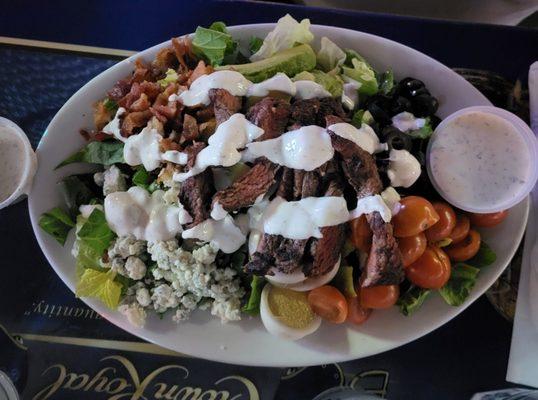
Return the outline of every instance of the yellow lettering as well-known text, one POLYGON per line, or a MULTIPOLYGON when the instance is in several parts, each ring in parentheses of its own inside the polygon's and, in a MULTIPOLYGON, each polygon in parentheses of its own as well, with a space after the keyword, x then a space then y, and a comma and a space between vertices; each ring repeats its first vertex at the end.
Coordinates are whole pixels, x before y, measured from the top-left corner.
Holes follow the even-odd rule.
POLYGON ((83 388, 87 383, 90 377, 86 374, 80 374, 80 375, 73 373, 69 373, 67 376, 68 380, 67 381, 63 386, 63 388, 73 390, 78 390, 83 388))
POLYGON ((201 388, 184 387, 179 390, 177 394, 174 398, 174 400, 197 400, 201 394, 202 392, 201 388), (182 397, 178 396, 182 395, 182 397))
POLYGON ((110 367, 106 367, 99 371, 97 375, 84 387, 83 391, 88 391, 92 389, 96 392, 103 392, 105 387, 108 382, 108 378, 106 376, 102 376, 108 371, 111 371, 113 375, 115 372, 115 368, 110 367))
POLYGON ((66 375, 66 367, 60 364, 55 364, 46 369, 42 374, 43 377, 47 372, 52 370, 57 369, 59 373, 57 378, 54 382, 47 386, 36 394, 34 396, 31 400, 46 400, 51 396, 58 391, 58 390, 62 385, 65 379, 66 375))
MULTIPOLYGON (((248 400, 259 400, 259 395, 258 391, 256 387, 252 381, 245 377, 236 375, 225 377, 215 382, 215 384, 218 385, 225 381, 234 380, 238 381, 244 384, 248 392, 248 400)), ((229 400, 234 400, 242 397, 240 393, 229 400)))
MULTIPOLYGON (((105 391, 109 394, 116 394, 121 392, 128 387, 132 386, 124 379, 122 378, 115 378, 110 381, 105 387, 105 391), (118 385, 114 388, 115 387, 113 386, 117 384, 118 385)), ((125 396, 123 395, 119 395, 119 397, 117 396, 112 397, 108 400, 112 400, 114 398, 120 398, 125 396)))

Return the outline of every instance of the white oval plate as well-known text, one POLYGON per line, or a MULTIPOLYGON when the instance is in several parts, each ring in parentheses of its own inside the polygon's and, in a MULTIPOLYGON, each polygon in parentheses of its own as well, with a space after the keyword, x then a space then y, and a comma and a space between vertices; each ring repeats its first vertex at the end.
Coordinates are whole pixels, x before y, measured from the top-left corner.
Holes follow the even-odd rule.
MULTIPOLYGON (((497 253, 497 262, 482 271, 474 289, 464 305, 457 307, 447 306, 438 295, 432 296, 417 313, 410 317, 403 317, 394 306, 391 310, 375 312, 367 323, 359 327, 325 324, 315 334, 295 342, 282 340, 267 333, 258 318, 246 318, 238 323, 222 324, 207 313, 199 311, 187 322, 177 325, 169 319, 160 320, 154 316, 149 318, 145 328, 138 329, 130 325, 122 315, 108 309, 99 301, 84 299, 86 303, 110 321, 125 330, 146 340, 176 351, 203 358, 230 363, 263 366, 301 366, 344 361, 373 355, 396 347, 421 337, 452 319, 486 291, 501 273, 515 252, 523 234, 528 212, 528 202, 524 201, 512 209, 507 220, 499 227, 484 232, 484 237, 497 253)), ((39 167, 29 199, 29 209, 34 232, 44 253, 56 272, 72 291, 75 287, 75 262, 70 253, 70 242, 62 247, 38 227, 39 215, 62 203, 55 183, 68 174, 80 171, 80 167, 71 166, 55 171, 53 166, 84 145, 84 141, 78 133, 79 129, 92 127, 92 104, 103 97, 116 81, 128 75, 132 70, 134 59, 140 57, 150 62, 159 49, 169 44, 163 43, 119 63, 93 79, 70 98, 50 123, 38 147, 39 167)), ((408 76, 420 78, 440 101, 439 116, 444 117, 464 107, 490 104, 488 100, 460 76, 433 59, 413 49, 383 38, 350 30, 325 26, 312 26, 317 45, 322 36, 327 36, 341 47, 356 49, 378 69, 393 68, 398 79, 408 76)), ((230 32, 245 44, 252 35, 262 37, 273 28, 274 24, 231 26, 230 32)))

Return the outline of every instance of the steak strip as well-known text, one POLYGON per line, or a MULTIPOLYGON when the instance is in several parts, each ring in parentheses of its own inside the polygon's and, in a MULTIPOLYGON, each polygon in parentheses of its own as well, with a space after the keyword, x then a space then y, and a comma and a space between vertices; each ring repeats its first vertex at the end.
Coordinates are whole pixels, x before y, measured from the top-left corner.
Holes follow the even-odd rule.
MULTIPOLYGON (((392 224, 384 222, 381 216, 377 211, 366 215, 368 223, 373 233, 372 244, 365 267, 362 272, 361 279, 361 287, 367 287, 381 285, 399 284, 403 279, 403 271, 402 258, 396 240, 393 235, 392 224)), ((356 192, 358 199, 377 194, 382 190, 382 183, 374 160, 371 155, 352 142, 337 135, 333 132, 328 131, 334 148, 341 161, 342 168, 347 179, 356 192)), ((341 122, 340 118, 327 117, 327 126, 337 122, 341 122)))
POLYGON ((219 125, 227 120, 234 114, 241 110, 242 104, 241 97, 233 96, 231 93, 224 89, 209 89, 209 97, 213 105, 214 112, 217 124, 219 125))
POLYGON ((246 115, 247 119, 264 130, 264 134, 256 140, 259 141, 276 138, 284 132, 289 120, 290 112, 291 107, 289 103, 283 100, 270 97, 265 97, 254 105, 250 107, 246 115))

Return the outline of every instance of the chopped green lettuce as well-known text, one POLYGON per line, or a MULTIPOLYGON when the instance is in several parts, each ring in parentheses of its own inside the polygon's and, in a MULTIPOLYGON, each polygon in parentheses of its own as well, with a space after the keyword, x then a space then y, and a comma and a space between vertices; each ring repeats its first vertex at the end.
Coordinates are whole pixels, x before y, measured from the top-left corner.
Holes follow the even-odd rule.
POLYGON ((88 163, 99 164, 107 166, 117 163, 124 163, 123 154, 123 150, 124 144, 118 141, 95 141, 89 143, 83 148, 70 156, 59 164, 55 169, 57 169, 66 165, 74 163, 88 163))
POLYGON ((451 267, 451 275, 449 280, 439 291, 444 300, 450 305, 455 306, 461 305, 467 298, 475 284, 480 269, 464 263, 457 263, 451 267))
POLYGON ((332 282, 333 285, 337 288, 347 297, 356 297, 357 295, 354 287, 353 274, 353 266, 341 266, 332 282))
POLYGON ((394 86, 394 76, 392 70, 388 70, 381 74, 380 73, 379 82, 379 91, 383 94, 387 95, 390 93, 394 86))
POLYGON ((403 315, 408 316, 412 314, 421 307, 425 300, 429 295, 431 291, 429 290, 420 288, 415 286, 411 286, 404 294, 399 297, 397 304, 400 309, 400 311, 403 315))
POLYGON ((53 237, 57 241, 62 245, 64 245, 68 234, 71 229, 75 226, 74 222, 68 214, 60 208, 57 207, 41 215, 38 223, 41 229, 53 237))
POLYGON ((329 39, 326 37, 321 37, 321 47, 317 55, 317 62, 323 71, 328 72, 335 68, 340 66, 344 63, 346 59, 346 55, 344 51, 329 39))
POLYGON ((122 285, 114 280, 116 276, 116 274, 113 270, 101 271, 89 268, 84 270, 76 286, 76 297, 92 297, 101 300, 105 305, 111 309, 116 309, 119 303, 122 290, 122 285))
POLYGON ((428 117, 424 120, 426 121, 423 127, 418 129, 403 132, 407 135, 415 139, 426 139, 430 137, 432 135, 433 131, 431 124, 430 118, 428 117))
POLYGON ((141 187, 151 192, 149 189, 152 183, 153 183, 153 179, 149 172, 141 165, 136 167, 136 171, 133 176, 132 179, 132 183, 137 186, 141 187))
POLYGON ((296 75, 291 79, 294 81, 305 80, 314 81, 322 86, 334 97, 341 97, 343 90, 343 82, 338 75, 329 74, 324 72, 320 70, 312 70, 311 72, 303 71, 296 75))
POLYGON ((251 288, 250 295, 248 299, 246 304, 243 306, 242 311, 248 314, 253 315, 258 315, 260 307, 261 297, 262 290, 266 282, 264 278, 256 275, 254 275, 250 284, 251 288))
POLYGON ((253 54, 257 52, 261 47, 263 43, 263 39, 260 38, 255 36, 253 36, 250 38, 249 45, 249 50, 251 54, 253 54))
POLYGON ((483 241, 481 241, 479 250, 477 254, 471 259, 465 262, 468 264, 478 268, 482 268, 490 265, 495 262, 496 256, 495 252, 491 249, 489 245, 483 241))
POLYGON ((176 83, 179 77, 176 71, 170 68, 167 70, 163 79, 157 81, 158 84, 162 87, 166 87, 171 83, 176 83))
POLYGON ((116 101, 112 100, 113 99, 106 98, 103 102, 103 104, 106 110, 110 112, 115 114, 119 106, 116 101))
POLYGON ((88 204, 98 196, 90 189, 88 184, 83 180, 81 176, 73 175, 65 178, 58 183, 60 191, 63 196, 64 201, 69 211, 70 215, 74 218, 78 214, 80 205, 88 204))
POLYGON ((300 23, 288 14, 285 15, 285 16, 279 19, 275 28, 267 35, 258 51, 253 54, 250 58, 251 61, 259 61, 270 57, 277 53, 291 48, 298 44, 308 44, 314 39, 314 35, 310 31, 310 19, 303 19, 300 23))
POLYGON ((210 64, 214 66, 222 65, 226 56, 236 54, 237 47, 237 43, 228 32, 224 23, 220 22, 215 22, 208 28, 198 27, 195 32, 194 38, 192 42, 192 46, 194 54, 203 59, 210 64))
POLYGON ((363 123, 369 125, 370 125, 375 122, 372 115, 371 114, 368 110, 358 109, 353 115, 351 122, 354 126, 360 129, 363 123))
POLYGON ((346 59, 343 68, 342 66, 343 74, 355 80, 360 83, 359 93, 367 95, 372 95, 377 93, 379 89, 375 71, 362 56, 360 56, 355 50, 345 49, 346 59))
POLYGON ((84 243, 93 249, 97 253, 101 255, 107 250, 111 242, 116 236, 107 223, 104 212, 99 209, 94 209, 90 216, 77 233, 78 238, 84 243))

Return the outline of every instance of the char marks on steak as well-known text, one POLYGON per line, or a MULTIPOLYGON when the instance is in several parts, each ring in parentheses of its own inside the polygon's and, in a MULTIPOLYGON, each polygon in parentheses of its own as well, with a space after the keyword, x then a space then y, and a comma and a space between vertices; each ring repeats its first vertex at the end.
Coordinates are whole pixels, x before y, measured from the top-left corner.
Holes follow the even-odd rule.
POLYGON ((209 89, 209 97, 212 103, 217 124, 217 126, 229 119, 233 114, 237 113, 241 109, 242 105, 242 101, 240 97, 233 96, 232 94, 225 89, 209 89))
POLYGON ((276 195, 283 198, 288 201, 295 200, 294 191, 294 176, 296 171, 290 168, 286 167, 282 167, 281 179, 277 190, 276 195))
POLYGON ((250 107, 246 115, 247 119, 264 130, 264 134, 256 140, 259 141, 276 138, 284 132, 288 122, 291 108, 289 103, 281 99, 270 97, 266 97, 250 107))
POLYGON ((265 194, 276 182, 276 177, 281 167, 272 163, 266 159, 261 159, 244 175, 227 188, 217 192, 213 198, 213 204, 217 202, 227 211, 230 212, 253 205, 258 196, 265 194))
MULTIPOLYGON (((209 218, 210 214, 209 206, 211 203, 211 198, 214 192, 213 175, 209 169, 201 173, 187 179, 181 184, 179 197, 182 204, 194 220, 186 227, 190 228, 193 227, 209 218)), ((187 147, 184 151, 188 154, 187 170, 193 167, 198 153, 205 147, 205 143, 199 142, 187 147)))
POLYGON ((346 120, 347 116, 340 103, 337 99, 330 97, 325 98, 317 99, 318 98, 303 100, 295 100, 291 106, 291 113, 290 120, 293 130, 303 126, 313 125, 324 126, 327 116, 335 116, 342 120, 346 120))

